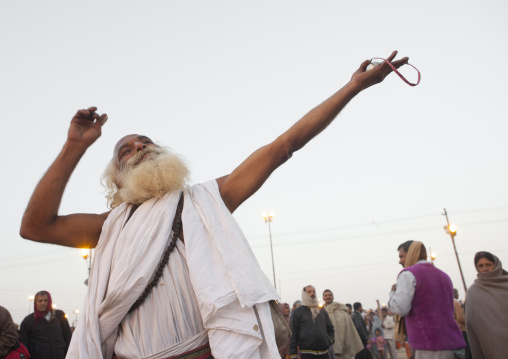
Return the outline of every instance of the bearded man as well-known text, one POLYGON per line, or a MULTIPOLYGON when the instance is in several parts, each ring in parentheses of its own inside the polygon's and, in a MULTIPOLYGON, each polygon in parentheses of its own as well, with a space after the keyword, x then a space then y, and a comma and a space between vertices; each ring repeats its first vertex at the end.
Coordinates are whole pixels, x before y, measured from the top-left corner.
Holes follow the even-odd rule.
MULTIPOLYGON (((65 145, 57 158, 36 187, 24 214, 20 234, 26 239, 80 248, 96 248, 95 262, 91 271, 84 313, 70 346, 69 355, 75 358, 111 358, 113 353, 120 358, 182 358, 189 357, 242 358, 279 358, 269 302, 278 299, 278 294, 260 268, 241 230, 231 215, 242 203, 258 190, 274 170, 287 161, 298 150, 328 126, 349 101, 364 89, 381 82, 393 70, 386 62, 368 71, 369 60, 362 63, 345 86, 307 114, 273 142, 257 150, 230 174, 209 182, 192 186, 187 186, 188 171, 178 156, 161 148, 145 135, 130 135, 123 137, 115 146, 113 157, 104 177, 109 192, 107 197, 112 211, 100 214, 75 214, 64 216, 58 214, 59 205, 69 177, 85 152, 99 137, 107 116, 98 114, 96 107, 78 111, 72 120, 65 145)), ((402 66, 408 59, 404 58, 392 63, 396 68, 402 66)), ((387 60, 391 62, 397 55, 394 51, 387 60)))

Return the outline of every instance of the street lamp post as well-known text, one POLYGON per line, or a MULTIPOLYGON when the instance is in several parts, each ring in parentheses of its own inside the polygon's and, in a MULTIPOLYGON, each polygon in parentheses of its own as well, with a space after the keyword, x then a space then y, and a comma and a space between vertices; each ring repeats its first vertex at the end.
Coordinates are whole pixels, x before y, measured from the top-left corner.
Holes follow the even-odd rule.
POLYGON ((77 307, 74 311, 75 316, 74 327, 78 326, 77 325, 78 319, 79 310, 77 307))
POLYGON ((443 215, 445 216, 447 222, 447 226, 444 227, 446 233, 450 234, 450 235, 452 242, 457 261, 463 284, 465 294, 467 291, 467 289, 465 281, 460 262, 456 248, 454 240, 455 235, 456 236, 457 231, 457 227, 454 223, 450 224, 447 213, 446 209, 444 207, 444 211, 443 215))
POLYGON ((432 262, 432 264, 437 257, 437 255, 434 251, 433 253, 430 247, 429 247, 431 262, 432 262))
POLYGON ((274 216, 274 212, 265 213, 261 214, 265 221, 265 223, 268 223, 269 233, 270 242, 271 254, 272 263, 273 277, 273 281, 275 289, 277 289, 276 283, 276 279, 274 263, 273 247, 272 240, 271 229, 271 225, 270 225, 274 216))
POLYGON ((33 295, 29 295, 31 296, 28 296, 28 304, 29 302, 28 310, 28 314, 30 314, 31 304, 34 300, 34 296, 33 295))
MULTIPOLYGON (((90 276, 91 267, 92 263, 92 250, 90 247, 87 251, 87 249, 81 249, 81 252, 82 256, 86 263, 88 268, 88 276, 90 276), (87 261, 88 258, 88 263, 87 261)), ((85 285, 88 285, 88 278, 84 281, 85 285)))
POLYGON ((88 258, 87 267, 88 265, 88 273, 90 274, 92 259, 92 250, 91 248, 89 249, 81 249, 81 253, 84 260, 87 261, 88 258))

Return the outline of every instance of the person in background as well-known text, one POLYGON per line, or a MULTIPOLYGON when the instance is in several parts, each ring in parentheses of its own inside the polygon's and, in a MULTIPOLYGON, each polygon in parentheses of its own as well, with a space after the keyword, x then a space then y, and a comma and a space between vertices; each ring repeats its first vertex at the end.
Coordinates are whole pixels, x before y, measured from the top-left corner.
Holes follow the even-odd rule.
POLYGON ((469 346, 469 343, 466 330, 466 325, 465 320, 463 303, 459 299, 459 294, 458 290, 454 287, 454 317, 462 333, 464 340, 466 344, 465 353, 465 359, 471 359, 471 354, 469 346))
POLYGON ((393 317, 393 313, 385 307, 382 309, 383 317, 383 321, 384 337, 386 344, 387 353, 389 353, 390 359, 397 359, 397 355, 396 348, 394 328, 395 328, 395 322, 393 317))
MULTIPOLYGON (((382 335, 383 333, 382 323, 379 317, 377 310, 375 311, 371 311, 369 314, 369 319, 371 324, 370 329, 371 337, 375 337, 376 335, 375 333, 378 329, 382 335)), ((377 343, 374 341, 372 344, 372 354, 374 358, 374 359, 378 359, 378 355, 379 351, 377 349, 377 343)))
POLYGON ((453 285, 448 275, 427 261, 427 252, 422 242, 412 241, 404 261, 404 267, 397 279, 397 284, 393 285, 390 293, 389 306, 391 311, 403 317, 409 342, 415 351, 415 359, 454 359, 456 354, 462 357, 466 346, 459 328, 453 317, 453 285))
POLYGON ((385 345, 386 343, 380 329, 376 329, 373 337, 373 341, 376 345, 376 351, 377 349, 379 359, 386 359, 385 352, 385 345))
POLYGON ((290 354, 292 359, 297 358, 299 346, 301 354, 301 359, 328 359, 328 350, 334 339, 334 329, 329 317, 327 311, 320 308, 315 289, 311 284, 302 289, 302 305, 294 311, 291 326, 292 335, 290 341, 290 354))
POLYGON ((362 342, 364 349, 355 355, 355 359, 372 359, 372 354, 367 348, 369 337, 368 331, 364 320, 361 313, 363 312, 362 304, 359 302, 355 302, 353 305, 354 311, 351 317, 357 331, 362 342))
POLYGON ((475 267, 478 273, 477 278, 467 291, 467 296, 465 304, 465 315, 467 331, 472 357, 475 359, 507 358, 508 354, 508 273, 502 268, 502 264, 498 257, 489 252, 477 252, 474 258, 475 267))
POLYGON ((336 359, 343 358, 350 359, 359 352, 363 350, 363 345, 346 306, 338 302, 334 302, 334 296, 331 290, 328 289, 323 292, 324 307, 329 315, 335 331, 335 335, 334 342, 329 351, 329 358, 331 359, 338 358, 336 359))
POLYGON ((352 315, 353 311, 352 305, 349 303, 347 303, 345 304, 348 309, 348 314, 351 315, 352 315))
MULTIPOLYGON (((290 307, 288 303, 278 303, 280 309, 285 320, 286 320, 288 324, 289 326, 290 318, 289 320, 291 311, 290 307)), ((282 347, 279 348, 279 352, 281 356, 281 359, 284 359, 289 358, 289 337, 287 341, 282 347)))
POLYGON ((3 358, 15 347, 18 342, 18 337, 17 326, 13 321, 11 316, 8 310, 0 305, 0 358, 3 358))
POLYGON ((32 359, 64 359, 66 355, 72 335, 69 324, 63 311, 52 309, 52 299, 50 293, 46 291, 41 291, 35 294, 34 303, 34 312, 25 317, 21 324, 20 329, 23 342, 26 346, 32 359))

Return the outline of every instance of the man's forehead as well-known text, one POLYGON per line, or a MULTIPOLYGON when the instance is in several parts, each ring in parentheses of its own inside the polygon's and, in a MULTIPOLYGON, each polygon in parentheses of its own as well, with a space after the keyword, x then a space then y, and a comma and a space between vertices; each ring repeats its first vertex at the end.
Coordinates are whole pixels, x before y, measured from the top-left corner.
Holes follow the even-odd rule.
POLYGON ((148 136, 136 134, 129 134, 131 135, 127 135, 120 139, 115 146, 114 151, 116 153, 120 147, 128 143, 133 140, 142 140, 140 141, 147 140, 153 142, 148 136))

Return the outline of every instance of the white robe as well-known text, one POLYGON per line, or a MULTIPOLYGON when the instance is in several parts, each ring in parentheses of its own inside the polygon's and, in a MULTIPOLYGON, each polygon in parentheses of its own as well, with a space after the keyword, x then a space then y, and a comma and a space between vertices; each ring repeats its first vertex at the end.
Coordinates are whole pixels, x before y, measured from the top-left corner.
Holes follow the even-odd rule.
MULTIPOLYGON (((190 280, 203 326, 207 332, 214 358, 240 358, 250 359, 279 358, 268 301, 280 298, 266 276, 261 270, 247 241, 240 228, 222 201, 216 181, 206 183, 192 186, 185 190, 184 206, 182 217, 185 239, 184 257, 187 263, 190 280)), ((125 224, 131 207, 124 203, 111 212, 103 227, 89 281, 89 288, 82 316, 72 340, 67 358, 110 358, 114 350, 120 323, 125 320, 128 310, 149 282, 167 244, 179 197, 179 193, 171 193, 159 199, 151 199, 139 207, 129 221, 125 224)), ((152 322, 160 321, 159 308, 153 308, 152 322)), ((200 324, 180 338, 184 341, 195 337, 184 339, 199 330, 200 324)), ((142 333, 147 322, 145 317, 140 319, 138 328, 142 333)), ((156 358, 161 356, 146 355, 155 348, 144 348, 146 358, 156 358)), ((138 348, 151 341, 147 337, 144 343, 134 343, 138 348)), ((176 253, 172 253, 169 262, 173 259, 176 253)))

